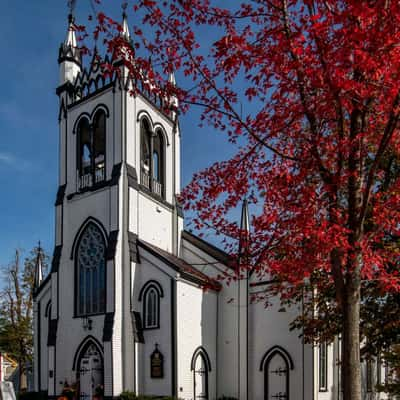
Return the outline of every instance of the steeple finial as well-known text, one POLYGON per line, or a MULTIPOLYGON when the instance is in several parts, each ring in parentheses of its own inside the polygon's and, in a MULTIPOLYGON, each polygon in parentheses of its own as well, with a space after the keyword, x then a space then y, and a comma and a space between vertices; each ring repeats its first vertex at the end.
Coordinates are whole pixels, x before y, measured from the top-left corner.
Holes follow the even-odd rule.
POLYGON ((121 36, 130 43, 131 39, 128 23, 126 11, 128 4, 128 2, 124 1, 122 5, 122 11, 123 9, 122 18, 123 18, 122 23, 122 27, 121 36))
POLYGON ((35 266, 34 282, 34 286, 35 290, 39 288, 43 279, 43 257, 40 240, 37 249, 37 254, 35 266))

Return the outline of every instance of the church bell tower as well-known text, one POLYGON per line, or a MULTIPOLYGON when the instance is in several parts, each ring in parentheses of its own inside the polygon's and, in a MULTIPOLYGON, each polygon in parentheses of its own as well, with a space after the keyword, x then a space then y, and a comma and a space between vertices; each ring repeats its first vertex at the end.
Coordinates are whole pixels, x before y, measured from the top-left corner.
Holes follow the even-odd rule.
MULTIPOLYGON (((88 365, 95 365, 94 370, 99 371, 91 385, 92 390, 103 388, 106 397, 119 395, 122 390, 135 390, 137 374, 134 358, 122 356, 135 352, 131 302, 135 271, 140 262, 136 242, 141 240, 177 256, 183 223, 182 213, 176 199, 180 186, 180 132, 175 112, 165 112, 165 105, 129 75, 129 71, 122 62, 114 62, 106 55, 100 62, 98 52, 85 68, 76 37, 75 19, 71 13, 68 22, 67 36, 59 51, 59 85, 57 92, 59 99, 59 185, 56 201, 56 225, 55 248, 50 276, 48 352, 45 362, 49 373, 46 378, 41 373, 41 381, 45 380, 49 396, 59 395, 65 382, 79 382, 81 388, 86 385, 84 369, 88 365), (103 63, 111 63, 119 69, 111 75, 104 74, 103 63)), ((131 46, 127 17, 124 10, 121 35, 127 46, 131 46)))

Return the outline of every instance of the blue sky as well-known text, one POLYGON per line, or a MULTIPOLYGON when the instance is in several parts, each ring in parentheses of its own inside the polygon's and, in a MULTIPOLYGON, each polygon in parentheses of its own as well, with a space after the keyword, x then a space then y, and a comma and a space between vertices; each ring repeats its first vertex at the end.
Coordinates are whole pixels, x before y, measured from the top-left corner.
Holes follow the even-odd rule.
MULTIPOLYGON (((54 242, 54 204, 57 187, 58 155, 58 101, 55 91, 58 81, 58 68, 57 59, 59 46, 65 37, 67 16, 66 0, 0 0, 0 50, 2 54, 0 64, 1 87, 0 92, 0 267, 9 263, 16 247, 28 251, 41 240, 47 252, 52 253, 54 242)), ((205 167, 218 159, 226 158, 230 150, 224 136, 207 128, 199 128, 195 112, 181 118, 182 136, 182 172, 183 184, 188 183, 193 173, 205 167)), ((87 17, 91 10, 89 0, 78 0, 76 13, 78 22, 85 24, 87 17)), ((106 0, 106 11, 119 16, 121 2, 117 0, 106 0)), ((134 16, 130 13, 130 25, 134 23, 134 16)))

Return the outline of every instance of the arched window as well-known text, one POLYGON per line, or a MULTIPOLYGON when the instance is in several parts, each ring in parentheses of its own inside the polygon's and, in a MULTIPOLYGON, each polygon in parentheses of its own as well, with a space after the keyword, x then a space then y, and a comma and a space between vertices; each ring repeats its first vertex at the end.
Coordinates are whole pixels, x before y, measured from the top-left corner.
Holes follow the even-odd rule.
POLYGON ((146 283, 141 290, 139 296, 139 301, 143 301, 143 329, 155 329, 160 327, 160 298, 163 297, 163 291, 161 286, 158 282, 151 280, 146 283))
POLYGON ((153 191, 161 197, 163 197, 164 183, 164 149, 162 133, 160 130, 157 130, 154 138, 153 151, 153 180, 154 184, 153 191))
POLYGON ((104 111, 100 110, 95 114, 93 122, 93 146, 94 168, 94 175, 96 183, 104 180, 105 176, 105 158, 106 124, 106 119, 104 111))
POLYGON ((77 165, 78 169, 78 190, 84 189, 104 180, 105 180, 106 124, 106 113, 102 110, 98 110, 94 116, 92 123, 85 117, 80 120, 78 127, 78 161, 77 165))
POLYGON ((78 169, 80 177, 90 174, 91 168, 91 158, 92 160, 91 151, 91 141, 90 126, 89 122, 87 118, 83 118, 79 123, 78 128, 78 169))
POLYGON ((209 357, 206 351, 202 346, 196 349, 193 355, 191 363, 191 370, 193 371, 194 377, 193 381, 194 383, 194 400, 198 399, 209 400, 209 388, 208 390, 209 382, 209 373, 211 370, 211 365, 209 357))
POLYGON ((99 228, 93 223, 89 223, 82 233, 78 244, 76 253, 77 273, 77 315, 84 315, 100 313, 105 312, 105 252, 106 248, 103 235, 99 228))
POLYGON ((147 189, 160 197, 164 197, 164 165, 165 161, 164 148, 164 141, 161 129, 158 129, 153 135, 149 121, 145 118, 143 118, 141 124, 141 184, 147 189))
POLYGON ((150 128, 149 123, 146 119, 143 119, 141 123, 141 184, 145 186, 148 189, 150 189, 151 163, 151 132, 150 128))

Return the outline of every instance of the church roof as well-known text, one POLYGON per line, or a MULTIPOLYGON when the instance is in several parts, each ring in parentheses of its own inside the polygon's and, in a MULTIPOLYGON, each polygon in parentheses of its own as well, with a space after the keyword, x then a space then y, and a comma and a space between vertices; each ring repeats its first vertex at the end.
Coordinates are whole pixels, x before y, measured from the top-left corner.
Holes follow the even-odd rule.
POLYGON ((182 233, 182 239, 186 240, 194 246, 198 248, 224 265, 230 268, 235 268, 235 264, 234 261, 230 255, 222 250, 201 238, 188 231, 184 230, 182 233))
POLYGON ((200 285, 206 288, 218 291, 221 289, 221 284, 215 280, 209 277, 192 266, 182 259, 156 246, 145 241, 138 239, 138 245, 143 248, 151 254, 165 262, 169 266, 179 273, 183 279, 187 279, 187 280, 200 285))

